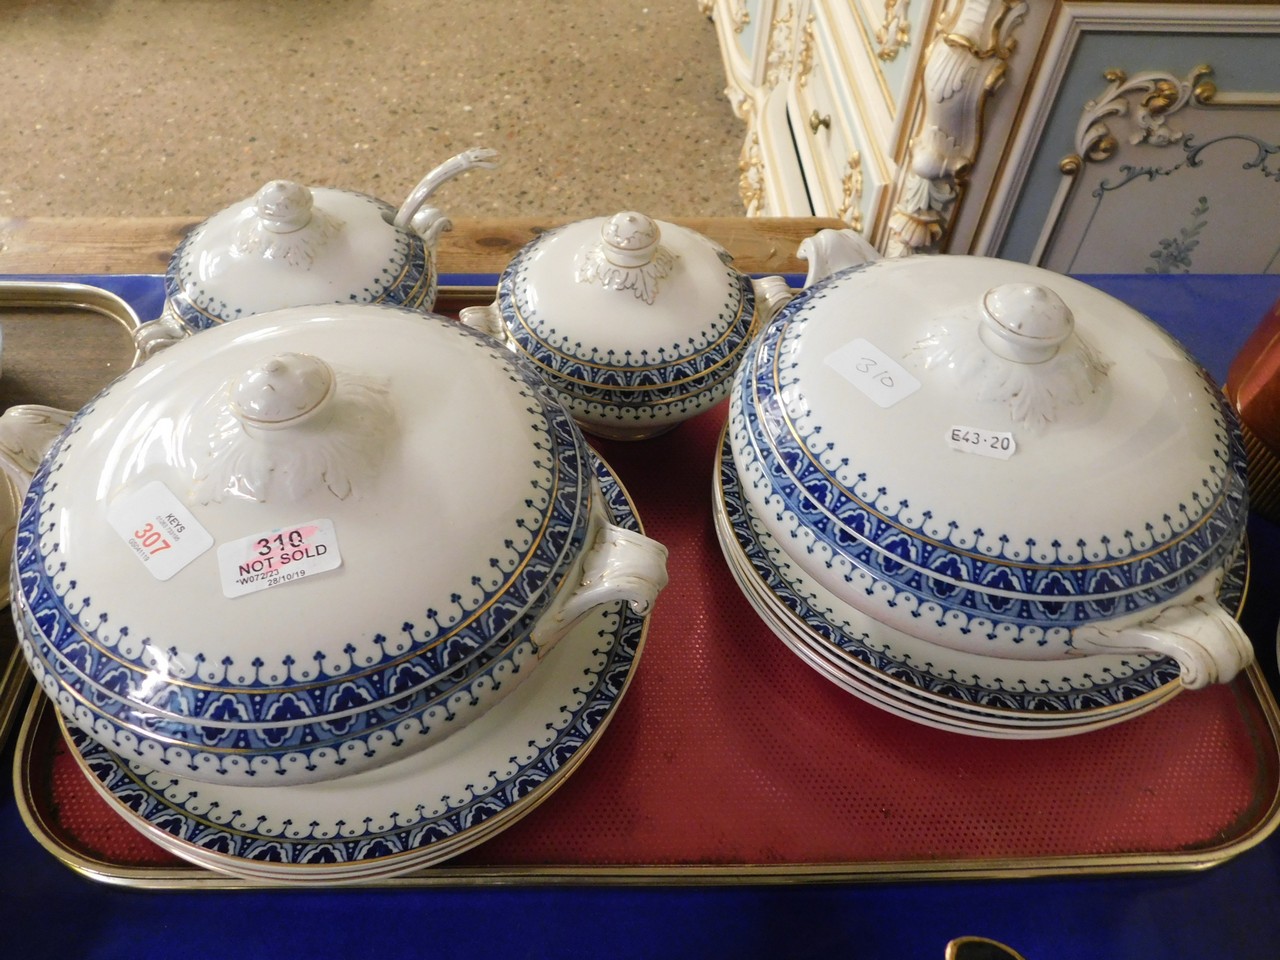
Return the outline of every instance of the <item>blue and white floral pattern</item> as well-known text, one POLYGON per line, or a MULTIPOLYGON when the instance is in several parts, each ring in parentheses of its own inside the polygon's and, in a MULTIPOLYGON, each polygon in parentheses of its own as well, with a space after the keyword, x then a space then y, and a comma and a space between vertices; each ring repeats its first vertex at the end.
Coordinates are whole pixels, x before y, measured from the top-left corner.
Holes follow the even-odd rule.
POLYGON ((964 529, 921 504, 891 499, 855 461, 857 451, 837 450, 821 436, 821 427, 804 414, 794 368, 798 339, 826 283, 814 287, 766 330, 743 364, 732 395, 732 413, 742 468, 756 470, 781 519, 785 513, 804 549, 827 566, 846 570, 846 580, 864 579, 920 605, 922 616, 961 625, 972 617, 974 629, 991 630, 1014 624, 1023 638, 1042 643, 1044 632, 1084 622, 1109 619, 1165 603, 1226 562, 1239 547, 1247 513, 1245 460, 1237 422, 1207 375, 1201 378, 1207 406, 1213 411, 1217 443, 1211 468, 1202 479, 1202 489, 1189 491, 1178 516, 1154 516, 1139 528, 1105 532, 1094 542, 1019 542, 998 530, 964 529))
POLYGON ((725 289, 725 300, 700 328, 683 340, 632 353, 591 344, 558 329, 555 318, 543 315, 529 274, 539 240, 519 252, 499 278, 497 308, 511 345, 541 373, 579 420, 588 426, 599 423, 624 429, 654 421, 674 423, 716 404, 727 395, 734 371, 758 325, 759 314, 752 280, 736 271, 722 256, 723 276, 703 278, 709 289, 725 289))
MULTIPOLYGON (((800 578, 781 571, 792 563, 753 513, 743 491, 732 451, 731 437, 726 431, 718 464, 718 494, 736 543, 757 577, 820 643, 889 680, 962 707, 967 703, 989 710, 1044 714, 1109 710, 1158 693, 1180 678, 1180 665, 1168 658, 1106 656, 1090 658, 1090 670, 1063 669, 1061 662, 1051 661, 1039 665, 1041 679, 1029 682, 1025 677, 1013 683, 1003 680, 994 662, 988 675, 939 668, 936 663, 853 628, 847 616, 799 585, 800 578)), ((1234 556, 1218 598, 1228 610, 1238 610, 1242 603, 1248 568, 1247 551, 1242 549, 1234 556)), ((939 661, 955 660, 947 651, 940 651, 939 661)), ((1035 669, 1030 664, 1023 664, 1019 673, 1035 669)))
MULTIPOLYGON (((407 231, 397 231, 389 244, 385 261, 377 274, 369 277, 363 286, 346 291, 339 303, 381 303, 428 311, 435 304, 439 280, 433 251, 420 235, 407 231)), ((165 293, 167 302, 181 320, 194 332, 249 315, 251 311, 243 304, 229 299, 225 291, 210 290, 201 280, 197 262, 204 251, 204 229, 197 227, 188 234, 174 251, 165 278, 165 293)), ((376 207, 387 222, 391 223, 396 213, 395 208, 380 199, 364 195, 365 200, 376 207)))
MULTIPOLYGON (((513 725, 511 759, 498 770, 478 770, 466 789, 435 796, 422 789, 404 809, 386 810, 373 799, 363 821, 355 817, 337 821, 301 816, 281 820, 231 808, 201 796, 201 785, 125 762, 75 728, 68 728, 68 739, 84 767, 126 819, 143 831, 160 831, 172 838, 175 853, 190 847, 204 866, 217 857, 220 867, 234 874, 237 860, 311 868, 369 866, 394 876, 399 861, 412 870, 457 854, 486 837, 559 784, 598 739, 629 684, 643 646, 646 620, 621 603, 615 612, 600 611, 590 622, 599 625, 593 636, 573 635, 550 654, 542 669, 553 670, 553 658, 564 657, 572 679, 549 707, 513 725)), ((639 523, 623 489, 605 469, 600 480, 616 524, 638 532, 639 523)))
MULTIPOLYGON (((70 424, 36 473, 20 514, 11 579, 14 593, 30 611, 32 628, 86 676, 136 703, 198 718, 221 717, 259 723, 284 714, 343 715, 365 706, 389 703, 429 686, 440 676, 450 675, 498 638, 501 644, 529 625, 552 603, 556 586, 582 548, 589 518, 590 452, 576 426, 545 384, 487 338, 443 317, 433 319, 507 367, 507 375, 527 404, 527 425, 536 461, 528 465, 532 486, 523 513, 505 546, 509 555, 491 557, 485 570, 458 571, 458 590, 447 598, 406 598, 405 610, 385 612, 393 621, 369 631, 370 639, 350 638, 339 657, 298 647, 274 663, 254 657, 247 663, 219 653, 192 652, 187 671, 164 639, 136 635, 96 593, 95 585, 80 582, 59 549, 59 477, 80 439, 80 430, 95 404, 89 403, 70 424), (449 606, 426 606, 443 599, 449 606)), ((100 394, 130 387, 130 375, 100 394)), ((330 651, 342 639, 326 638, 330 651)))

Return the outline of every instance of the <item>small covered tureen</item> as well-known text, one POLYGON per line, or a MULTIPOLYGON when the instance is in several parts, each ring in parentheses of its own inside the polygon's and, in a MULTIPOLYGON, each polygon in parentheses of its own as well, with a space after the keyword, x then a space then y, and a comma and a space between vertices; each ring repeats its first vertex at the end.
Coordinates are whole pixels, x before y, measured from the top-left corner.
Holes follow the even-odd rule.
POLYGON ((688 228, 630 211, 576 222, 547 232, 521 249, 499 278, 496 300, 489 306, 464 309, 462 320, 503 340, 538 369, 585 430, 607 438, 639 439, 659 434, 723 400, 748 340, 790 294, 781 277, 753 280, 733 269, 731 256, 708 238, 688 228))
MULTIPOLYGON (((1215 597, 1225 569, 1242 548, 1247 512, 1245 464, 1236 421, 1219 388, 1183 348, 1142 315, 1085 283, 1031 266, 976 256, 875 259, 816 280, 775 318, 740 369, 731 403, 733 458, 752 508, 799 566, 848 605, 886 625, 941 646, 992 657, 1048 660, 1098 653, 1129 652, 1175 659, 1187 688, 1230 679, 1251 661, 1251 642, 1215 597)), ((811 264, 827 259, 834 236, 820 235, 808 244, 811 264)))
POLYGON ((70 722, 127 760, 213 782, 264 785, 324 780, 381 764, 436 742, 481 714, 529 675, 544 653, 591 608, 622 602, 646 612, 666 580, 664 547, 614 523, 600 490, 604 469, 562 407, 516 357, 453 320, 374 304, 272 310, 174 345, 119 379, 70 420, 23 407, 5 414, 5 434, 46 421, 67 423, 33 473, 22 507, 12 572, 14 614, 25 654, 44 688, 70 722))
POLYGON ((135 338, 146 353, 192 333, 229 321, 278 308, 323 303, 384 303, 428 310, 433 308, 439 283, 434 251, 440 234, 451 225, 444 213, 428 203, 439 186, 472 169, 495 166, 495 151, 475 148, 451 158, 425 175, 399 208, 362 193, 277 180, 265 184, 255 196, 225 208, 194 227, 173 253, 165 275, 166 302, 161 318, 142 327, 135 338))

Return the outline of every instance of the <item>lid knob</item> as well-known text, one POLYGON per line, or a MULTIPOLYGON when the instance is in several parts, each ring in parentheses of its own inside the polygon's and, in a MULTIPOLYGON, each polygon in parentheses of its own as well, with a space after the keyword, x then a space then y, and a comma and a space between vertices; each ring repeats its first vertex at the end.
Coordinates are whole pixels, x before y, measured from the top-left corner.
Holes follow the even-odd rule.
POLYGON ((263 186, 255 196, 254 204, 255 212, 264 228, 274 233, 291 233, 308 225, 312 219, 313 197, 311 191, 304 185, 289 180, 274 180, 263 186))
POLYGON ((1073 332, 1074 320, 1069 308, 1055 292, 1038 284, 1010 283, 991 288, 982 300, 983 316, 979 331, 981 338, 988 348, 1004 359, 1027 364, 1041 363, 1051 359, 1073 332))
POLYGON ((601 228, 602 247, 605 258, 618 267, 631 268, 647 265, 653 258, 658 248, 660 233, 657 223, 646 215, 632 211, 617 213, 605 221, 601 228))
POLYGON ((328 364, 312 355, 287 353, 275 356, 243 373, 230 387, 232 410, 245 424, 264 429, 276 429, 297 424, 311 417, 321 409, 333 394, 334 374, 328 364))

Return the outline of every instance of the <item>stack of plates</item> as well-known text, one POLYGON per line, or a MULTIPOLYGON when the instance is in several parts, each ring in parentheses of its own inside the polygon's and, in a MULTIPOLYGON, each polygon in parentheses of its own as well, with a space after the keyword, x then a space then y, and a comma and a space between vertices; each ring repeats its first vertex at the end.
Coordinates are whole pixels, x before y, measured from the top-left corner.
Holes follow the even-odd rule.
MULTIPOLYGON (((492 709, 438 743, 386 765, 325 782, 263 788, 198 781, 121 758, 70 725, 64 727, 69 745, 91 782, 112 807, 135 828, 184 860, 236 877, 288 884, 355 883, 386 879, 441 862, 479 844, 534 809, 576 768, 600 737, 627 688, 643 646, 647 620, 623 602, 597 608, 551 649, 531 676, 492 709)), ((624 489, 609 471, 601 469, 602 487, 615 524, 638 532, 641 526, 624 489)))
MULTIPOLYGON (((717 461, 714 506, 716 532, 732 575, 761 619, 802 660, 847 691, 894 714, 940 729, 984 737, 1015 739, 1060 737, 1092 731, 1135 717, 1160 705, 1182 689, 1178 665, 1170 659, 1125 655, 1090 655, 1068 660, 1028 661, 988 657, 947 649, 893 629, 860 612, 830 593, 791 561, 750 508, 742 494, 726 430, 717 461)), ((1247 579, 1247 555, 1243 552, 1228 572, 1221 599, 1231 609, 1239 609, 1247 579)))

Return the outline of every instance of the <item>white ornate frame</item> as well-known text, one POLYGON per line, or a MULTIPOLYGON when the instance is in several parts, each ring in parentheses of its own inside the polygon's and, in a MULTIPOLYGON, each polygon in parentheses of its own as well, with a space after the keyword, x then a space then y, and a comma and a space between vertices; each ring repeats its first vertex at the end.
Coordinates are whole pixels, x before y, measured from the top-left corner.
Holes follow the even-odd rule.
POLYGON ((1017 45, 1016 33, 1028 14, 1027 0, 953 0, 941 12, 925 59, 918 117, 903 166, 884 245, 890 255, 937 251, 947 247, 953 221, 984 139, 987 99, 1005 83, 1010 58, 1017 45))
MULTIPOLYGON (((1051 113, 1071 70, 1074 52, 1088 33, 1169 33, 1215 35, 1254 33, 1280 36, 1280 19, 1273 8, 1255 4, 1103 3, 1062 1, 1037 59, 1043 67, 1036 72, 1022 98, 1021 121, 1012 131, 998 175, 984 203, 966 252, 992 256, 998 255, 1028 180, 1051 113)), ((1183 79, 1165 71, 1148 71, 1129 77, 1121 73, 1099 78, 1100 96, 1080 105, 1075 154, 1061 158, 1062 178, 1042 225, 1030 262, 1039 263, 1049 246, 1076 189, 1078 166, 1120 148, 1105 128, 1107 117, 1130 107, 1120 105, 1116 99, 1135 92, 1156 108, 1139 107, 1138 127, 1149 123, 1151 136, 1161 137, 1162 118, 1191 102, 1235 107, 1247 102, 1256 106, 1280 107, 1280 93, 1244 96, 1216 91, 1207 72, 1197 70, 1183 79)))

